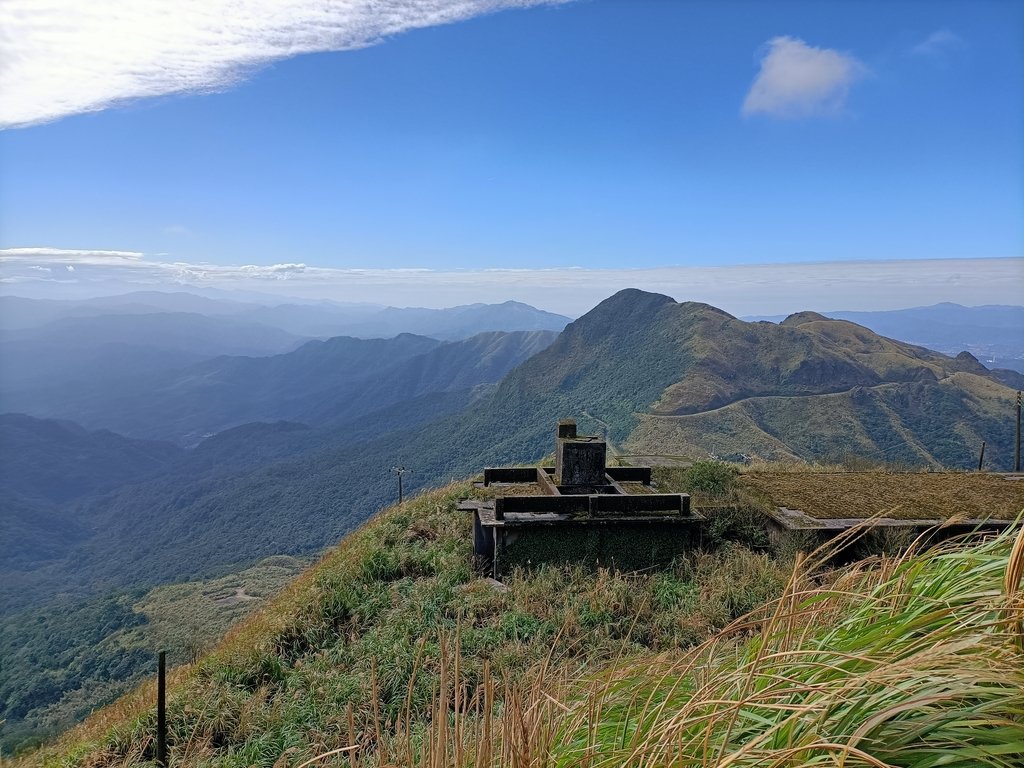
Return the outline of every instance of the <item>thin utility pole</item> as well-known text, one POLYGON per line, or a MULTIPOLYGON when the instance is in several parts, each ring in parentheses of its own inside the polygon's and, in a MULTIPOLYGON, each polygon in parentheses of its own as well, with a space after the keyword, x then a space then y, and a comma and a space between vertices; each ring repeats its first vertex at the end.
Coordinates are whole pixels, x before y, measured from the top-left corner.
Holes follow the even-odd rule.
POLYGON ((393 473, 397 474, 398 480, 398 491, 399 497, 398 502, 400 506, 403 502, 403 474, 410 471, 403 466, 397 466, 392 468, 393 473))
POLYGON ((986 444, 986 441, 982 441, 978 465, 978 469, 977 471, 981 472, 983 464, 986 444))

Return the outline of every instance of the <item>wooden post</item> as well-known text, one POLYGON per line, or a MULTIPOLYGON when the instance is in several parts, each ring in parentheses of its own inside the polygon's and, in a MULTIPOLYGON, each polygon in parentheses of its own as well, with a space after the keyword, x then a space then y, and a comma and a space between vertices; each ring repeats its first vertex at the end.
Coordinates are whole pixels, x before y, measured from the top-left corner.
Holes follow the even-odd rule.
POLYGON ((157 703, 157 763, 164 768, 167 768, 166 723, 166 651, 159 651, 158 676, 157 703))
POLYGON ((1021 469, 1021 421, 1022 399, 1022 392, 1017 390, 1016 397, 1016 421, 1015 438, 1014 461, 1014 472, 1020 473, 1021 469))
POLYGON ((986 443, 987 442, 983 441, 981 447, 978 465, 978 472, 982 471, 982 469, 984 458, 986 443))

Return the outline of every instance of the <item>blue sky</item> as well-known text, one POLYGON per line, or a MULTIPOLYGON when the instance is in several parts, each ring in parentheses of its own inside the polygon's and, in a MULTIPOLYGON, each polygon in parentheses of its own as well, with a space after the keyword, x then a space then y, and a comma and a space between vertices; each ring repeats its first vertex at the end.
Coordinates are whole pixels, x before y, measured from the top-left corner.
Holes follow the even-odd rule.
MULTIPOLYGON (((663 270, 871 260, 880 275, 888 261, 918 260, 931 273, 937 259, 1000 259, 1004 285, 992 287, 996 301, 1024 293, 1024 5, 1011 2, 574 2, 475 15, 472 8, 453 23, 435 25, 415 15, 440 1, 396 3, 400 32, 367 47, 290 56, 275 52, 212 75, 202 68, 220 39, 206 28, 243 26, 246 45, 302 36, 304 20, 270 31, 243 19, 192 15, 189 2, 172 21, 189 52, 145 63, 145 44, 121 54, 99 19, 71 44, 47 51, 45 33, 25 43, 23 74, 0 81, 8 108, 0 136, 0 236, 7 293, 60 272, 63 282, 115 277, 97 270, 121 264, 120 285, 132 274, 181 286, 193 278, 232 288, 274 274, 276 290, 318 295, 354 298, 344 270, 430 270, 436 272, 557 268, 559 290, 572 291, 571 270, 663 270), (122 71, 173 69, 181 61, 183 71, 144 76, 142 89, 118 91, 122 71), (56 57, 65 92, 47 96, 45 71, 56 57), (107 71, 92 61, 113 44, 107 71), (96 250, 129 255, 90 258, 96 250), (71 103, 95 92, 95 104, 71 103)), ((336 1, 335 37, 306 47, 353 47, 378 38, 371 3, 336 1), (357 20, 346 15, 348 6, 365 6, 357 20)), ((140 18, 138 39, 161 42, 171 24, 140 18)), ((490 279, 486 299, 529 299, 510 277, 504 295, 490 279)), ((869 307, 871 289, 839 308, 869 307)), ((461 282, 466 300, 473 300, 472 281, 461 282)), ((16 0, 3 23, 15 27, 16 0)), ((556 291, 543 294, 556 309, 556 291)))

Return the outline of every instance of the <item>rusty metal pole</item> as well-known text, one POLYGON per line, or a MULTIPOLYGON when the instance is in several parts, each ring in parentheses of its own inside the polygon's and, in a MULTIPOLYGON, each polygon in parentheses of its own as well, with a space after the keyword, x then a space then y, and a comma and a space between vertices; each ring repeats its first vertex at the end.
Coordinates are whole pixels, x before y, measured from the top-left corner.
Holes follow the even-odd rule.
POLYGON ((157 763, 164 768, 167 768, 166 721, 166 651, 159 651, 158 674, 157 703, 157 763))

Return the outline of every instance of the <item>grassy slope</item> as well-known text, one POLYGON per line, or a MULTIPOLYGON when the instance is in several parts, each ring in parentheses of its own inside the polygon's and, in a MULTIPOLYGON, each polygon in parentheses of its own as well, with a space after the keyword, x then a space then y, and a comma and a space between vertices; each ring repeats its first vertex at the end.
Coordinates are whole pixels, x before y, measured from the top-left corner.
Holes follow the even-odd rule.
POLYGON ((913 466, 967 468, 975 462, 982 439, 988 441, 988 467, 1008 466, 1012 442, 1012 390, 996 381, 970 357, 952 358, 879 336, 849 322, 820 319, 811 313, 795 316, 781 325, 751 324, 705 312, 692 317, 688 336, 683 339, 693 361, 684 378, 667 388, 649 412, 638 415, 639 423, 624 447, 632 453, 747 455, 772 460, 793 459, 839 461, 850 454, 913 466))
MULTIPOLYGON (((688 558, 672 573, 629 575, 550 569, 512 576, 507 593, 471 576, 468 569, 467 520, 453 509, 458 499, 476 491, 463 484, 434 491, 380 515, 334 550, 255 616, 237 627, 213 654, 173 675, 170 711, 172 760, 178 765, 297 765, 317 756, 358 743, 360 765, 706 765, 993 766, 1018 766, 1024 758, 1024 685, 1019 582, 1024 566, 1024 543, 1011 555, 1012 535, 981 545, 953 545, 902 560, 868 561, 839 572, 823 572, 804 562, 787 582, 783 565, 739 547, 688 558), (749 610, 755 612, 719 633, 713 631, 749 610)), ((152 756, 152 685, 95 716, 29 762, 64 766, 136 764, 152 756)))
MULTIPOLYGON (((450 640, 458 634, 466 693, 485 680, 511 686, 548 658, 551 667, 577 673, 623 655, 649 655, 693 644, 779 593, 786 569, 765 555, 736 546, 683 559, 673 572, 639 575, 552 569, 512 575, 504 592, 473 576, 470 569, 469 518, 454 509, 458 500, 474 491, 464 483, 431 492, 377 516, 289 587, 279 598, 231 632, 224 643, 198 665, 178 673, 170 704, 171 743, 176 763, 199 764, 215 759, 222 765, 272 764, 286 751, 291 764, 335 746, 350 733, 370 751, 397 748, 386 736, 404 728, 420 732, 429 721, 450 640)), ((151 689, 97 714, 55 747, 35 756, 34 761, 89 765, 138 762, 151 754, 151 689)))

